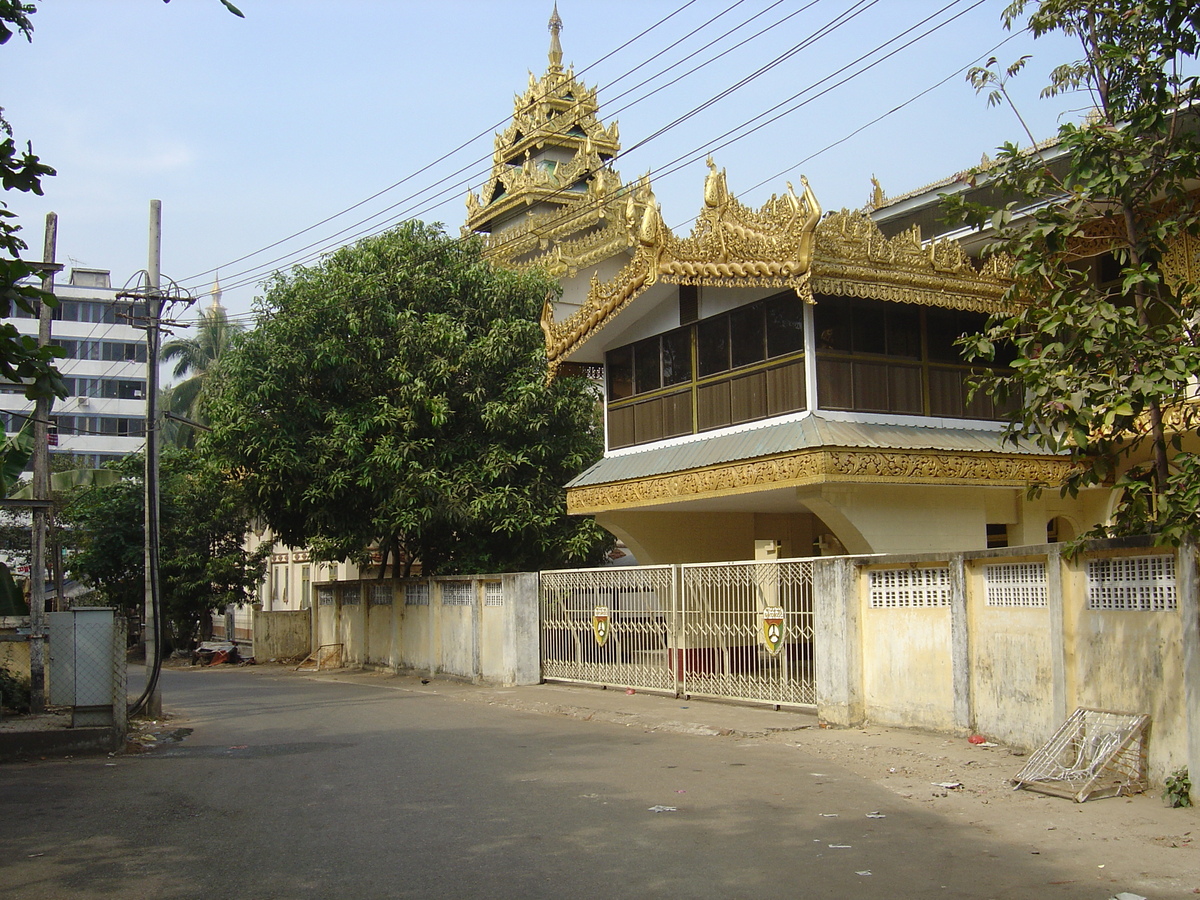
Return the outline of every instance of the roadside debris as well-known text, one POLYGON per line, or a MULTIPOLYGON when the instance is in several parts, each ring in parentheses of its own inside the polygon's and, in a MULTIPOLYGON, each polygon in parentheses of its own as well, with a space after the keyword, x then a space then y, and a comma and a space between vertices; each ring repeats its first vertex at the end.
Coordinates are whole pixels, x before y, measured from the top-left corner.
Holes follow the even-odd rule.
POLYGON ((1146 766, 1146 730, 1150 717, 1144 714, 1115 712, 1081 707, 1076 709, 1051 738, 1031 756, 1028 763, 1012 780, 1014 787, 1066 798, 1081 803, 1088 800, 1144 792, 1148 785, 1146 766))
POLYGON ((649 808, 649 811, 656 813, 671 812, 677 811, 677 807, 661 805, 657 805, 649 808))

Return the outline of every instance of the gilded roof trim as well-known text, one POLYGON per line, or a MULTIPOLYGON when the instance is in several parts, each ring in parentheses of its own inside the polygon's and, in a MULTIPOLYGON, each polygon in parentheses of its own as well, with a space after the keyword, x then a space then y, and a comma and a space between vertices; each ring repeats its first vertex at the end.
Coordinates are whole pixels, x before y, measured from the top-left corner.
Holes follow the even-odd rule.
POLYGON ((1071 463, 1063 458, 939 451, 909 452, 823 448, 802 450, 763 459, 738 461, 705 468, 567 490, 567 511, 575 516, 699 499, 709 499, 776 488, 809 486, 824 483, 921 484, 1022 487, 1034 483, 1061 483, 1070 471, 1071 463))

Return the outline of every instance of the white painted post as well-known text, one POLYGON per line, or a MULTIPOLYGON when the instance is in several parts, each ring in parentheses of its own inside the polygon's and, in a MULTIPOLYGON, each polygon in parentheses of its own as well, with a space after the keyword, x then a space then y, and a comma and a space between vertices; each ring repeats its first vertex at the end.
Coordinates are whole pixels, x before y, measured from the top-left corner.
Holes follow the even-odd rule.
POLYGON ((1064 597, 1061 546, 1051 545, 1047 558, 1046 570, 1047 582, 1047 603, 1050 627, 1051 685, 1052 713, 1054 722, 1064 722, 1068 715, 1068 699, 1067 695, 1064 597))
POLYGON ((1182 627, 1184 698, 1187 735, 1187 764, 1192 783, 1191 798, 1193 805, 1200 805, 1200 588, 1197 569, 1197 545, 1189 540, 1181 545, 1178 552, 1177 582, 1179 607, 1182 627))
POLYGON ((865 718, 865 704, 863 694, 862 643, 858 581, 862 571, 847 558, 813 561, 814 649, 817 705, 819 718, 834 725, 849 726, 860 724, 865 718))
POLYGON ((969 614, 967 597, 964 555, 954 554, 949 561, 951 620, 951 653, 954 720, 956 726, 967 731, 972 730, 974 725, 971 698, 971 672, 969 614))

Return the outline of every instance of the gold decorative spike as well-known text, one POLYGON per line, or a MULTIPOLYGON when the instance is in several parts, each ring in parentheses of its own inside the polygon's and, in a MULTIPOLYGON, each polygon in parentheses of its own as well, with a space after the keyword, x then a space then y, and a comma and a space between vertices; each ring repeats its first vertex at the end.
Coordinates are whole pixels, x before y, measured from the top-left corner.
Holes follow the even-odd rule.
POLYGON ((883 207, 887 203, 887 199, 879 181, 874 174, 871 178, 872 188, 872 195, 868 207, 872 210, 877 210, 883 207))
POLYGON ((551 40, 549 52, 549 69, 553 72, 561 72, 562 57, 563 55, 559 37, 563 24, 558 12, 556 1, 548 27, 551 34, 551 40))

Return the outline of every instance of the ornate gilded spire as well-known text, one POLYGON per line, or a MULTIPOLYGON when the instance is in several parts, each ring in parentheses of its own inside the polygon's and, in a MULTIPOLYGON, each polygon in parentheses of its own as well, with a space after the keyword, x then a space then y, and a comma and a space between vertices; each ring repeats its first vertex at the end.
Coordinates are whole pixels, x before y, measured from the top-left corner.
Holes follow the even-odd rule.
POLYGON ((559 36, 564 24, 559 15, 556 2, 548 25, 551 36, 549 52, 549 70, 556 73, 561 71, 563 54, 559 36))
POLYGON ((210 292, 211 298, 210 310, 224 310, 221 301, 223 294, 219 281, 219 273, 214 277, 214 283, 210 292))
POLYGON ((601 218, 605 214, 596 199, 620 187, 620 175, 610 170, 598 175, 619 152, 619 133, 615 122, 608 126, 599 119, 596 91, 577 80, 572 69, 563 67, 560 37, 562 22, 555 3, 549 23, 550 41, 548 70, 539 78, 530 73, 527 89, 514 99, 513 122, 496 136, 491 175, 478 192, 467 196, 468 230, 487 234, 513 227, 518 220, 573 208, 588 210, 601 218))

